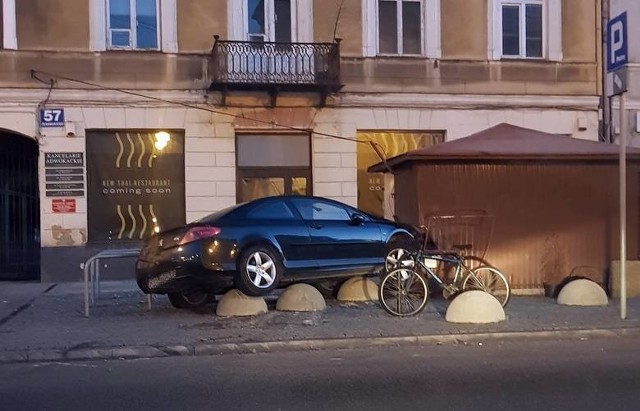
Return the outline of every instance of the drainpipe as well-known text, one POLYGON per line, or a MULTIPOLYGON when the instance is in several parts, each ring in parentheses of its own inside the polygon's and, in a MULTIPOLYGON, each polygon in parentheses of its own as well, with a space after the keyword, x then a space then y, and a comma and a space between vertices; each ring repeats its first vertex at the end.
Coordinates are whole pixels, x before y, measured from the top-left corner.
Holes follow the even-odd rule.
POLYGON ((607 95, 608 91, 606 63, 607 59, 606 52, 607 43, 606 45, 607 36, 606 29, 609 18, 609 0, 601 0, 601 22, 600 27, 602 44, 601 45, 601 67, 602 95, 600 101, 600 108, 602 112, 601 134, 603 141, 613 143, 613 139, 611 133, 611 98, 607 95))

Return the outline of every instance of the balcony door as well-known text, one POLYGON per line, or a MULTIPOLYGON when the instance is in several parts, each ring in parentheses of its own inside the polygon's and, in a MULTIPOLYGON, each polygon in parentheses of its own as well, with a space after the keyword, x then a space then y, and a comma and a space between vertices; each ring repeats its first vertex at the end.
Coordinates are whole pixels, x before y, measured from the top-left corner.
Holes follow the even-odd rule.
POLYGON ((247 0, 247 40, 252 41, 291 43, 293 38, 292 31, 292 12, 292 6, 295 6, 295 0, 292 5, 292 0, 247 0))
POLYGON ((294 38, 292 21, 292 17, 295 13, 296 0, 246 0, 248 5, 247 22, 247 40, 266 44, 251 44, 251 57, 247 62, 247 68, 250 73, 268 76, 269 81, 275 81, 279 78, 285 78, 294 73, 302 72, 303 61, 300 56, 296 56, 291 45, 294 38))
POLYGON ((272 83, 291 78, 292 73, 305 73, 313 68, 313 58, 303 58, 299 46, 296 48, 295 43, 308 43, 313 41, 313 0, 228 0, 227 5, 229 12, 229 39, 251 43, 240 45, 243 49, 239 56, 229 57, 228 66, 233 68, 235 73, 241 77, 255 79, 259 82, 272 83))
POLYGON ((228 40, 243 41, 283 42, 300 42, 307 43, 313 41, 313 6, 314 0, 227 0, 228 18, 228 40))

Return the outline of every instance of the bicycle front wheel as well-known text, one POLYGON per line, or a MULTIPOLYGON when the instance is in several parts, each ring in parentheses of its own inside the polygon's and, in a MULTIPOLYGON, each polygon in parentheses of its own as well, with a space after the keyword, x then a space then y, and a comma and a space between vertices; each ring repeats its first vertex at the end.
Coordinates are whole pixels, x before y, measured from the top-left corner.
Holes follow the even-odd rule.
POLYGON ((511 291, 510 286, 504 275, 500 271, 492 267, 484 266, 473 269, 466 277, 463 282, 462 287, 462 291, 475 290, 480 290, 488 293, 495 297, 500 302, 503 307, 505 307, 509 300, 511 291))
POLYGON ((391 314, 397 316, 408 316, 416 314, 422 310, 426 304, 428 296, 428 289, 427 284, 423 277, 413 270, 409 269, 396 269, 386 274, 382 280, 378 289, 379 299, 384 309, 391 314))

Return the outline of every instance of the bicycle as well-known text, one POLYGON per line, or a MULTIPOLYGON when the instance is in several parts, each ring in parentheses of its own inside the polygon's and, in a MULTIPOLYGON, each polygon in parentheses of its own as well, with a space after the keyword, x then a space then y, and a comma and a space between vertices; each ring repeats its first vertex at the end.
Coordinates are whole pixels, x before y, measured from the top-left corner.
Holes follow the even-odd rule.
POLYGON ((469 256, 463 257, 459 251, 423 250, 412 252, 405 248, 400 247, 391 250, 387 255, 385 261, 385 273, 378 288, 379 300, 386 311, 395 316, 409 316, 419 313, 426 305, 429 294, 428 279, 432 279, 442 288, 444 297, 448 298, 462 291, 473 290, 481 290, 490 294, 498 300, 504 308, 508 302, 511 292, 509 283, 504 275, 495 267, 484 264, 471 269, 465 262, 465 258, 475 262, 479 260, 486 263, 483 259, 469 256), (436 274, 436 270, 444 264, 452 265, 455 270, 451 281, 447 281, 436 274))

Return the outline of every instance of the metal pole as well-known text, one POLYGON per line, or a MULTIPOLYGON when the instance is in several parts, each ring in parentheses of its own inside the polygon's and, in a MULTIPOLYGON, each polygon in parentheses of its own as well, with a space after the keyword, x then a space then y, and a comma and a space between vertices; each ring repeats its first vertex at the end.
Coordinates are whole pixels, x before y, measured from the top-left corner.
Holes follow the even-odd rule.
POLYGON ((626 140, 627 130, 625 92, 620 94, 619 117, 620 115, 620 145, 619 149, 620 153, 619 163, 620 183, 620 271, 620 315, 621 319, 625 319, 627 310, 626 291, 626 140))
MULTIPOLYGON (((613 143, 611 128, 611 121, 612 113, 611 108, 612 100, 608 88, 609 86, 607 77, 606 62, 602 69, 602 98, 601 102, 602 116, 602 129, 603 141, 609 143, 613 143)), ((601 0, 601 19, 602 57, 602 61, 607 61, 606 51, 607 49, 607 35, 606 30, 609 17, 609 4, 608 0, 601 0)))
POLYGON ((84 270, 83 275, 84 285, 83 289, 84 293, 83 299, 84 301, 84 313, 85 317, 89 317, 89 287, 88 283, 89 279, 89 268, 91 264, 91 261, 89 261, 84 264, 84 270))

